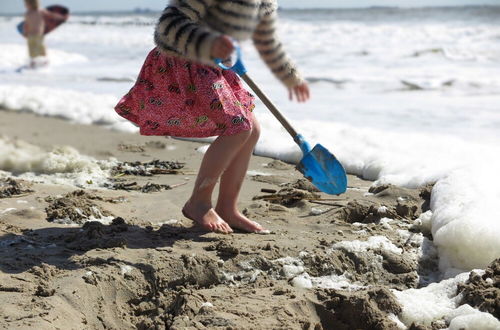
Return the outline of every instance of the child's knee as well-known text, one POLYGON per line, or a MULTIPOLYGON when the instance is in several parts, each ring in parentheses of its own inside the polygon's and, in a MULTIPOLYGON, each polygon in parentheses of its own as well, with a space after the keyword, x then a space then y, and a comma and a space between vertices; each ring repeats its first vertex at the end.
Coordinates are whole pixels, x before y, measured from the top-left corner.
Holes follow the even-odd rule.
POLYGON ((251 132, 251 138, 255 140, 256 142, 259 138, 261 133, 261 127, 258 121, 254 119, 251 132))
POLYGON ((242 143, 246 142, 252 135, 252 131, 250 130, 245 130, 233 135, 233 138, 242 140, 242 143))

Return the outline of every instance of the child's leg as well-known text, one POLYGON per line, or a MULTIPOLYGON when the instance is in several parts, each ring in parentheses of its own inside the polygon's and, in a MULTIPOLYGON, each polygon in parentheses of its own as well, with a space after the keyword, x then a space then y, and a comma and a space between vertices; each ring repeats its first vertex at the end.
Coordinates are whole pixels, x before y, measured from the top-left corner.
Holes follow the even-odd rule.
POLYGON ((258 140, 260 133, 260 126, 254 117, 253 120, 254 123, 251 135, 246 141, 228 167, 224 172, 221 178, 218 201, 216 208, 217 213, 233 228, 242 230, 248 232, 253 232, 262 231, 263 229, 259 224, 249 219, 239 212, 237 208, 237 202, 239 193, 248 168, 248 165, 254 148, 258 140))
POLYGON ((33 68, 34 68, 36 64, 35 59, 36 55, 36 51, 35 38, 32 36, 27 36, 26 40, 27 40, 28 51, 30 59, 30 67, 33 68))
POLYGON ((30 68, 36 68, 42 66, 48 65, 48 61, 46 57, 47 53, 46 54, 46 49, 44 43, 44 36, 30 36, 27 38, 28 42, 28 47, 30 58, 30 68), (43 61, 38 57, 44 57, 43 61))
POLYGON ((47 55, 46 47, 45 45, 44 38, 42 35, 40 38, 40 56, 46 57, 47 55))
POLYGON ((233 232, 230 227, 215 211, 212 206, 212 193, 218 180, 226 168, 228 168, 231 162, 251 135, 251 131, 244 132, 230 136, 220 136, 212 143, 205 154, 196 180, 194 189, 190 198, 183 208, 184 215, 198 223, 204 229, 226 233, 233 232))
POLYGON ((44 58, 43 62, 42 63, 43 66, 47 66, 49 63, 49 61, 47 55, 46 47, 44 42, 44 38, 42 35, 40 43, 40 56, 43 56, 44 58))

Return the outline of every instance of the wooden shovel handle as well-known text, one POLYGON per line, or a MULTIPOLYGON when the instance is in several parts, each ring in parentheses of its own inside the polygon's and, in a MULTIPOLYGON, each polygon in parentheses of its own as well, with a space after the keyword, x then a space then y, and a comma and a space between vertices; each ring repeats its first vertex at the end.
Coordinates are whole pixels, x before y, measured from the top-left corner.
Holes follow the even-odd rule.
POLYGON ((246 73, 241 75, 241 77, 246 83, 261 100, 278 120, 293 138, 295 139, 298 134, 296 131, 283 115, 280 112, 277 108, 273 103, 246 73))

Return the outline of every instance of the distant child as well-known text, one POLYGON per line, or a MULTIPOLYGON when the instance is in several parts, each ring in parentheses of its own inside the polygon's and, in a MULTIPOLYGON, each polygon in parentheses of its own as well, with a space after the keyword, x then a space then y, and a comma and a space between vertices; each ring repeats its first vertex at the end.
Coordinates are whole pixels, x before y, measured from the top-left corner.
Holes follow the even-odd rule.
POLYGON ((280 81, 289 89, 290 97, 302 102, 309 98, 309 88, 288 57, 276 35, 277 0, 172 0, 163 12, 156 27, 155 36, 156 48, 151 51, 147 57, 134 87, 121 100, 115 108, 120 115, 138 125, 142 135, 160 135, 180 137, 201 137, 218 136, 205 153, 191 196, 182 209, 183 214, 206 230, 227 233, 236 229, 247 232, 259 232, 265 229, 238 211, 237 200, 248 167, 249 161, 260 134, 260 127, 253 113, 254 97, 244 89, 238 76, 231 71, 220 70, 213 62, 215 58, 227 59, 234 50, 232 39, 243 40, 251 38, 264 61, 280 81), (216 207, 212 206, 212 194, 215 186, 220 179, 220 187, 216 207))
POLYGON ((25 20, 23 33, 27 40, 30 59, 30 67, 34 68, 39 65, 47 65, 46 59, 41 62, 37 61, 37 57, 46 57, 46 51, 44 43, 44 33, 45 25, 43 15, 43 11, 40 7, 39 0, 25 0, 25 6, 27 10, 25 14, 25 20))

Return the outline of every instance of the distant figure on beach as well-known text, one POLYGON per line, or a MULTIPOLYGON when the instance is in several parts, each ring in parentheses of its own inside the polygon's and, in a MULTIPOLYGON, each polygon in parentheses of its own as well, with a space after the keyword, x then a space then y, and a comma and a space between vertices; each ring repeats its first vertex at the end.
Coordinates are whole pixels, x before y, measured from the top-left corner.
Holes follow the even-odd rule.
POLYGON ((26 9, 24 29, 23 33, 27 40, 28 49, 30 58, 30 67, 35 68, 40 66, 44 66, 48 64, 46 57, 46 49, 44 43, 44 36, 45 24, 43 14, 43 9, 40 9, 40 5, 39 0, 24 0, 26 9))
POLYGON ((241 41, 251 38, 265 63, 275 75, 289 90, 290 98, 302 102, 309 100, 309 88, 285 52, 276 35, 277 23, 277 0, 172 0, 162 14, 156 27, 155 36, 156 47, 148 55, 135 85, 120 101, 115 108, 118 114, 139 126, 142 135, 153 135, 183 137, 203 137, 218 136, 205 153, 192 194, 182 209, 184 215, 206 230, 230 234, 235 229, 247 232, 259 232, 265 230, 262 226, 243 215, 237 208, 238 196, 248 167, 249 161, 260 134, 260 127, 253 113, 254 97, 244 88, 240 79, 233 71, 219 69, 214 63, 215 58, 228 59, 234 50, 233 39, 241 41), (220 187, 216 207, 212 206, 212 192, 220 179, 220 187))

